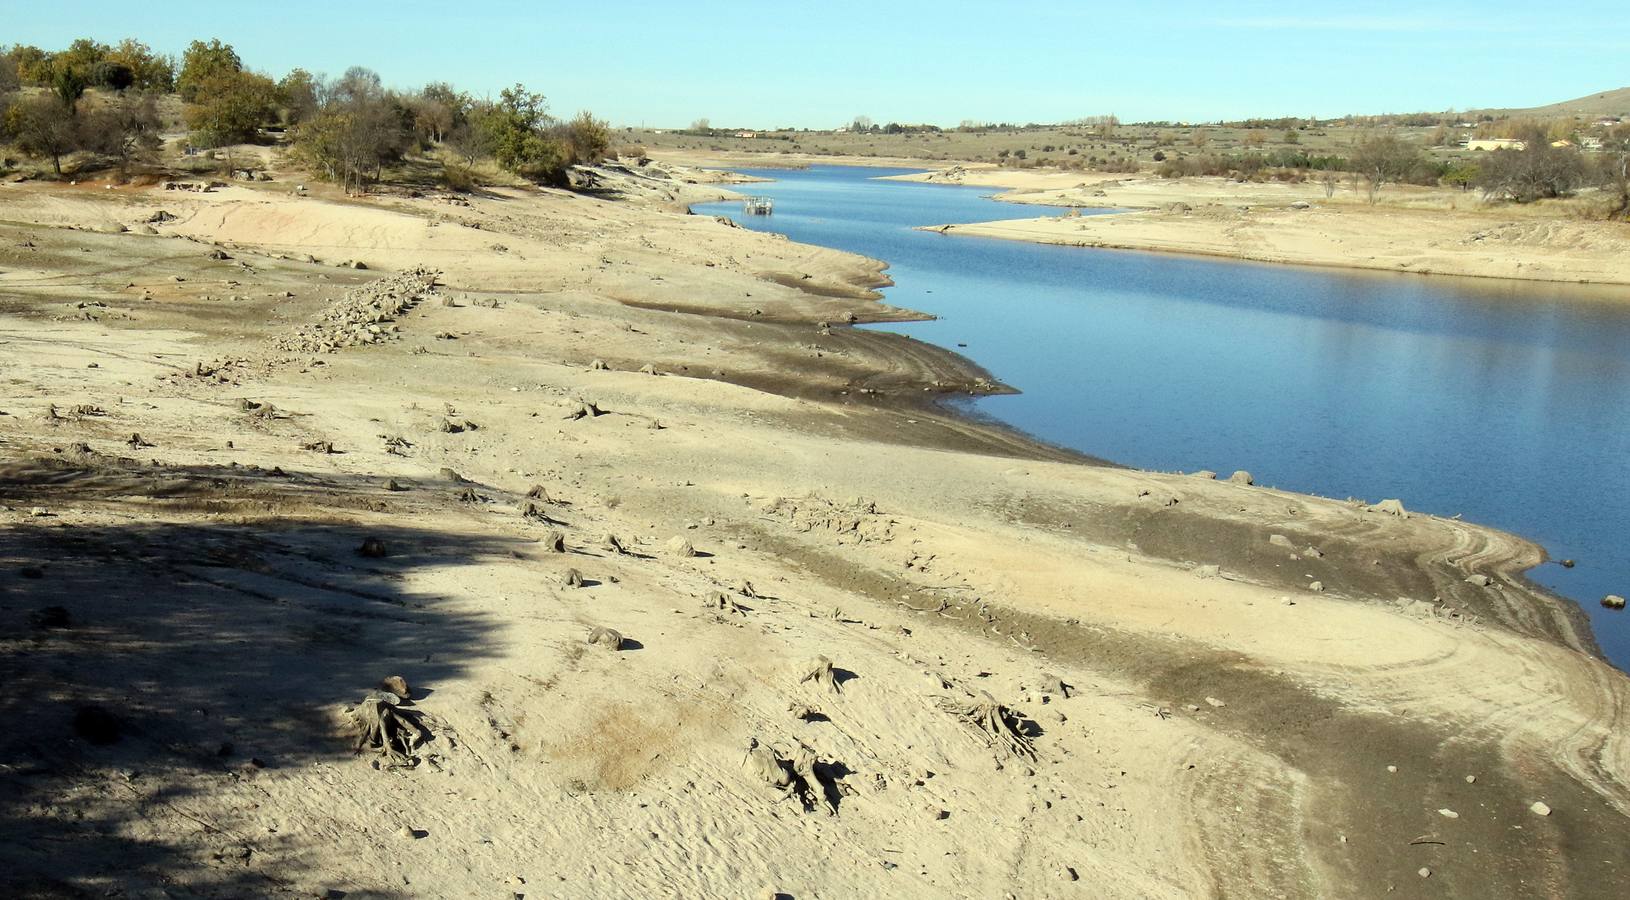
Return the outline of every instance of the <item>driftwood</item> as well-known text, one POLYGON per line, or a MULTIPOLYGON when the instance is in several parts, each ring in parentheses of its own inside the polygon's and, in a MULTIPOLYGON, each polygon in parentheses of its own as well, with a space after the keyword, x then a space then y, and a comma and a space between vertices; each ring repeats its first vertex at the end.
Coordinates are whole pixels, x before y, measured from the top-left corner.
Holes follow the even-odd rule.
POLYGON ((943 710, 957 717, 977 731, 987 745, 1001 754, 1034 760, 1035 752, 1031 738, 1021 730, 1026 726, 1022 715, 1000 704, 989 693, 982 692, 970 703, 941 698, 940 705, 943 710))

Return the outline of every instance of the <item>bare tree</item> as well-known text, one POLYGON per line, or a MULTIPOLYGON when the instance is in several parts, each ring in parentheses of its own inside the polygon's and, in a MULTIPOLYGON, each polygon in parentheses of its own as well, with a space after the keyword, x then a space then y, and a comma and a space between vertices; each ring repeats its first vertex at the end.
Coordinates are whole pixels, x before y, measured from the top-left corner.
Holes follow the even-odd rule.
POLYGON ((1378 193, 1385 184, 1403 181, 1412 175, 1420 166, 1421 154, 1416 146, 1393 135, 1382 135, 1365 139, 1359 142, 1349 162, 1354 173, 1362 177, 1368 188, 1368 198, 1370 205, 1376 203, 1378 193))

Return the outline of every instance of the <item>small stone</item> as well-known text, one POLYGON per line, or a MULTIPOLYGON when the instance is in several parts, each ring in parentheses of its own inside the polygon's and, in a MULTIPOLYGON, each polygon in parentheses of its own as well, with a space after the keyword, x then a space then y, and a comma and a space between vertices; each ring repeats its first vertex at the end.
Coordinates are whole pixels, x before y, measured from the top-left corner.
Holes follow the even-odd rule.
POLYGON ((1551 813, 1551 809, 1545 802, 1537 801, 1530 806, 1530 810, 1534 813, 1541 816, 1549 816, 1551 813))
POLYGON ((1451 809, 1445 808, 1441 808, 1436 811, 1445 818, 1455 819, 1459 818, 1459 814, 1451 809))
POLYGON ((1422 878, 1429 878, 1432 873, 1430 869, 1431 868, 1423 867, 1418 870, 1418 875, 1422 878))
POLYGON ((1493 579, 1487 575, 1481 574, 1474 574, 1469 576, 1465 580, 1466 583, 1481 587, 1490 587, 1493 583, 1493 579))
POLYGON ((1215 708, 1222 708, 1226 706, 1226 702, 1217 698, 1208 696, 1204 699, 1206 703, 1215 708))
POLYGON ((381 680, 379 684, 380 688, 393 694, 405 701, 412 699, 410 687, 404 677, 399 675, 391 675, 381 680))
POLYGON ((1308 584, 1308 590, 1312 592, 1322 592, 1326 589, 1321 581, 1314 581, 1308 584))
POLYGON ((36 506, 31 508, 30 513, 31 517, 45 517, 50 515, 49 511, 45 508, 36 506))
POLYGON ((1293 545, 1289 538, 1281 534, 1273 534, 1269 536, 1268 541, 1272 545, 1282 547, 1287 549, 1293 547, 1293 545))
POLYGON ((1229 476, 1228 481, 1235 484, 1248 485, 1253 485, 1254 481, 1253 477, 1248 471, 1242 470, 1237 470, 1229 476))
POLYGON ((1394 765, 1388 765, 1386 768, 1388 772, 1394 774, 1398 772, 1398 767, 1394 765))
POLYGON ((1466 775, 1465 778, 1465 782, 1469 784, 1474 784, 1478 778, 1474 775, 1466 775))
POLYGON ((1601 605, 1606 608, 1620 610, 1626 608, 1626 599, 1618 595, 1607 595, 1602 599, 1601 605))

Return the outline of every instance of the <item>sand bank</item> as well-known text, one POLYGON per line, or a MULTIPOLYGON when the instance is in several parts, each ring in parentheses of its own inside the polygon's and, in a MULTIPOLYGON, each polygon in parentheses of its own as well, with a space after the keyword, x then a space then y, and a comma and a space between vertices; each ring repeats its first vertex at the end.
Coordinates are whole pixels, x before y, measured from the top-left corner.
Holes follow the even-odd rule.
POLYGON ((1589 896, 1623 879, 1630 802, 1629 681, 1596 658, 1577 611, 1520 578, 1541 552, 1524 540, 1458 521, 1387 513, 1240 483, 1097 466, 939 410, 933 397, 997 387, 952 353, 841 323, 912 315, 875 302, 880 263, 673 212, 688 188, 606 175, 607 200, 553 192, 349 199, 237 187, 203 195, 6 187, 0 235, 0 554, 7 568, 3 594, 0 878, 15 895, 163 891, 191 895, 841 896, 1589 896), (391 674, 404 675, 428 739, 408 769, 350 745, 345 710, 391 674), (753 739, 816 782, 803 798, 778 791, 746 764, 753 739), (955 714, 988 698, 1013 734, 999 740, 955 714), (441 273, 408 289, 380 278, 419 265, 441 273), (621 651, 586 644, 594 626, 620 631, 621 651), (367 321, 389 291, 402 309, 367 321), (836 677, 805 681, 823 656, 836 677))

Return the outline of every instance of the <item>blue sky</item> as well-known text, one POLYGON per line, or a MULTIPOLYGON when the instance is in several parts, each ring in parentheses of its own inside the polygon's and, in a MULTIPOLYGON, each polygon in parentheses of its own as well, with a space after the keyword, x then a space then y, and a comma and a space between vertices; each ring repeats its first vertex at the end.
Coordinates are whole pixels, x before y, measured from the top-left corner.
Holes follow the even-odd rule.
POLYGON ((673 2, 565 3, 511 0, 403 0, 386 4, 299 0, 253 3, 76 0, 65 7, 22 0, 0 0, 0 40, 56 48, 81 35, 109 42, 132 35, 165 52, 179 52, 191 39, 217 37, 235 45, 249 66, 276 76, 295 66, 335 75, 352 65, 366 65, 400 88, 440 79, 482 95, 519 80, 548 95, 557 115, 588 108, 619 125, 675 126, 707 116, 715 125, 829 127, 864 114, 879 122, 1055 121, 1109 112, 1127 119, 1209 120, 1257 115, 1320 115, 1544 104, 1630 84, 1630 19, 1623 0, 1342 3, 1298 11, 1316 4, 1191 2, 919 2, 673 2))

